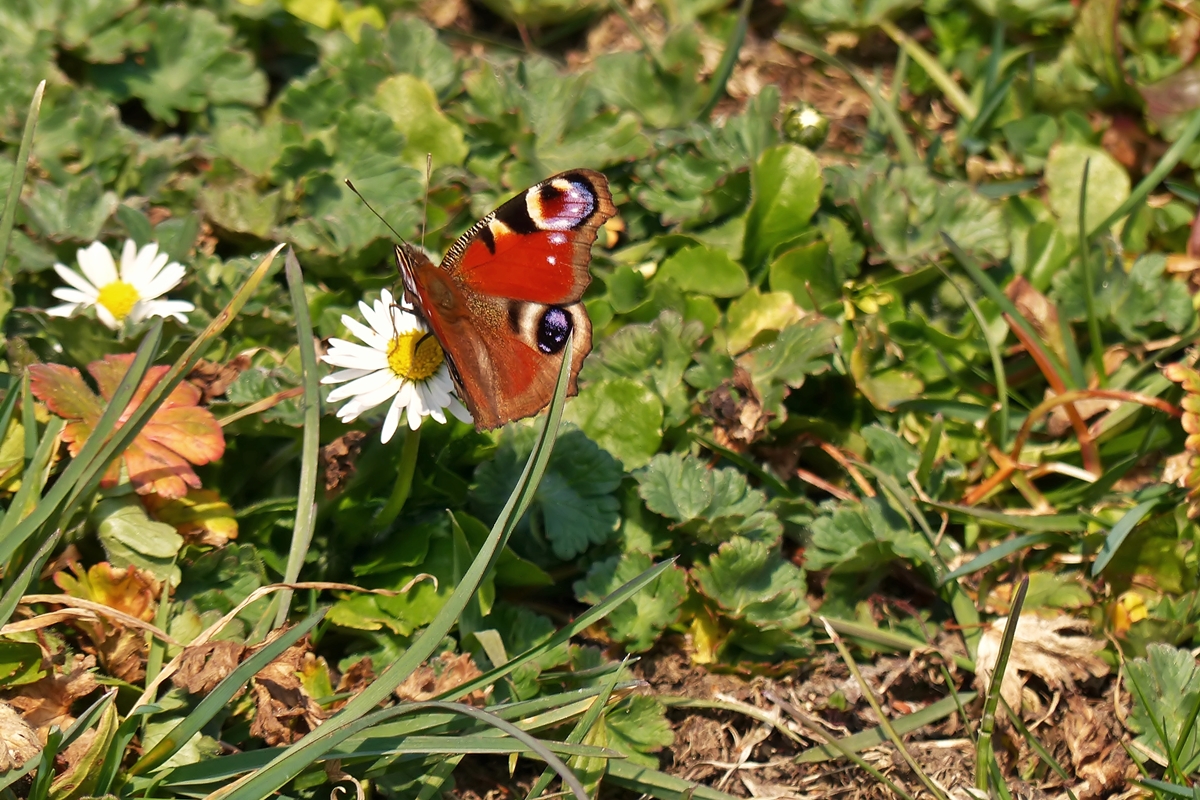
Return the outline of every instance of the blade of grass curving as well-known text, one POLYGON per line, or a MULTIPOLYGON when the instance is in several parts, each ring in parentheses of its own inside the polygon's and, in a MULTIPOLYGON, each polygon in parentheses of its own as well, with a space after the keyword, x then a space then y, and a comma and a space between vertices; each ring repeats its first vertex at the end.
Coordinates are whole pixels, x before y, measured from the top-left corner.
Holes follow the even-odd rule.
MULTIPOLYGON (((836 740, 809 748, 799 753, 793 760, 797 763, 818 763, 837 758, 847 752, 860 752, 887 742, 887 736, 881 727, 877 726, 836 740), (833 741, 842 747, 834 746, 833 741)), ((898 733, 910 733, 940 720, 956 712, 960 703, 964 705, 972 701, 976 696, 976 692, 965 692, 958 695, 958 704, 953 697, 946 697, 918 711, 893 720, 892 725, 898 733)))
MULTIPOLYGON (((417 796, 416 800, 432 800, 435 795, 441 795, 443 789, 463 759, 464 755, 453 755, 448 758, 440 760, 425 772, 419 779, 421 783, 421 789, 417 796)), ((618 4, 614 0, 614 5, 618 4)))
POLYGON ((21 143, 19 147, 12 177, 7 195, 3 214, 0 218, 0 270, 6 262, 19 199, 27 171, 42 101, 46 84, 44 79, 38 84, 33 95, 26 118, 21 143))
POLYGON ((1158 505, 1162 502, 1162 498, 1156 498, 1141 503, 1129 510, 1111 527, 1102 547, 1093 562, 1090 573, 1093 578, 1099 575, 1113 558, 1123 542, 1136 526, 1158 505))
POLYGON ((710 94, 697 116, 700 121, 707 120, 725 92, 726 86, 734 68, 748 29, 748 17, 753 0, 741 0, 735 26, 726 45, 723 55, 712 76, 710 94))
POLYGON ((18 520, 10 513, 0 525, 0 563, 7 563, 16 549, 45 524, 56 516, 64 520, 69 516, 63 509, 65 500, 87 480, 89 468, 108 440, 115 435, 116 424, 154 358, 161 338, 162 322, 159 318, 152 326, 138 349, 127 373, 118 386, 88 439, 79 452, 59 477, 50 492, 39 500, 28 517, 18 520))
POLYGON ((774 39, 784 46, 807 54, 850 75, 870 97, 873 107, 883 118, 892 137, 901 158, 906 165, 920 165, 922 161, 915 148, 902 121, 895 109, 878 94, 874 84, 862 71, 839 58, 827 52, 823 46, 804 37, 790 33, 777 33, 774 39))
MULTIPOLYGON (((1065 782, 1070 783, 1073 779, 1065 769, 1041 743, 1020 717, 1020 715, 1015 713, 1001 696, 1000 702, 1004 707, 1008 718, 1022 737, 1026 740, 1041 760, 1045 763, 1065 782)), ((1073 800, 1075 795, 1068 790, 1073 800)))
POLYGON ((260 649, 240 664, 208 693, 200 703, 150 750, 127 770, 130 777, 146 774, 167 761, 213 718, 220 713, 249 680, 289 647, 308 633, 325 617, 329 607, 322 607, 260 649))
POLYGON ((100 716, 108 706, 114 703, 118 689, 114 687, 104 694, 81 714, 64 733, 60 747, 64 749, 68 747, 81 735, 99 720, 100 716))
POLYGON ((691 438, 706 448, 721 456, 742 470, 750 473, 783 497, 794 497, 795 493, 786 484, 773 474, 739 453, 723 446, 700 433, 690 433, 691 438))
POLYGON ((822 620, 828 633, 844 662, 861 689, 863 696, 874 711, 887 738, 897 748, 905 762, 930 793, 939 800, 949 800, 937 784, 923 770, 906 748, 903 740, 886 715, 874 691, 862 675, 851 653, 833 627, 822 620))
MULTIPOLYGON (((61 432, 65 426, 65 421, 53 416, 45 427, 41 441, 33 452, 22 477, 21 486, 11 500, 6 514, 0 522, 0 542, 31 512, 36 509, 42 491, 48 481, 54 455, 59 449, 61 432)), ((3 584, 7 592, 21 567, 25 554, 23 546, 19 546, 9 558, 5 568, 3 584)))
POLYGON ((26 800, 44 800, 48 795, 51 782, 55 775, 54 764, 56 758, 61 749, 62 731, 56 727, 52 727, 47 735, 47 739, 40 756, 36 775, 29 790, 26 800))
MULTIPOLYGON (((613 672, 611 676, 603 683, 601 692, 593 701, 587 712, 581 717, 566 739, 567 743, 581 743, 598 721, 624 669, 613 672)), ((550 784, 553 778, 553 773, 548 767, 530 789, 526 796, 526 800, 536 800, 550 784)))
POLYGON ((1069 320, 1066 315, 1058 312, 1057 306, 1053 306, 1053 313, 1058 316, 1060 334, 1067 361, 1067 368, 1076 386, 1087 386, 1087 381, 1084 372, 1078 346, 1069 320))
POLYGON ((613 784, 642 796, 656 797, 660 800, 736 800, 735 796, 707 786, 670 775, 657 770, 627 761, 614 759, 608 762, 606 779, 613 784))
POLYGON ((976 118, 979 113, 974 103, 966 93, 942 66, 937 59, 897 26, 889 20, 881 20, 879 24, 880 29, 911 57, 925 72, 959 114, 965 118, 976 118))
MULTIPOLYGON (((22 412, 22 422, 24 438, 23 455, 26 468, 38 445, 38 440, 36 420, 36 412, 31 387, 31 380, 27 371, 22 375, 21 384, 22 412)), ((5 432, 8 426, 0 429, 5 432)))
POLYGON ((1091 238, 1086 232, 1086 201, 1090 169, 1090 158, 1085 160, 1082 176, 1078 213, 1078 222, 1081 239, 1079 249, 1084 285, 1084 294, 1090 343, 1090 353, 1092 364, 1099 386, 1103 388, 1108 383, 1103 357, 1103 346, 1099 318, 1097 314, 1094 295, 1094 279, 1090 246, 1091 238))
POLYGON ((976 666, 970 658, 954 653, 941 650, 924 640, 905 634, 879 628, 874 625, 851 620, 827 617, 826 621, 840 634, 846 637, 866 642, 879 648, 884 648, 897 652, 927 651, 932 650, 945 659, 953 662, 960 668, 973 672, 976 666))
MULTIPOLYGON (((285 272, 295 318, 302 370, 304 419, 297 505, 292 536, 283 582, 292 583, 297 581, 313 535, 316 516, 315 498, 319 455, 321 402, 319 391, 319 378, 312 325, 307 299, 304 292, 303 275, 293 248, 288 248, 285 258, 285 272)), ((278 608, 274 622, 275 627, 282 627, 288 616, 293 593, 289 587, 278 594, 278 608)))
POLYGON ((31 757, 19 768, 11 769, 0 775, 0 792, 7 791, 9 786, 24 777, 36 768, 41 763, 40 754, 31 757))
POLYGON ((979 328, 991 359, 998 404, 998 430, 1001 440, 995 443, 1002 449, 1006 449, 1009 433, 1009 404, 1007 378, 999 342, 993 341, 981 310, 973 298, 953 277, 947 269, 940 264, 935 264, 966 303, 979 328))
POLYGON ((995 760, 991 742, 995 726, 995 713, 1000 695, 1001 686, 1013 645, 1021 611, 1029 587, 1029 577, 1025 576, 1014 595, 1002 638, 999 652, 985 696, 984 707, 979 729, 979 735, 976 745, 976 788, 984 792, 988 791, 990 771, 989 764, 995 760))
POLYGON ((1069 545, 1077 540, 1063 534, 1053 533, 1037 533, 1020 536, 990 548, 967 563, 943 576, 943 581, 951 581, 963 576, 979 571, 1013 554, 1041 544, 1056 544, 1069 545))
POLYGON ((934 465, 944 428, 944 416, 939 413, 934 415, 915 475, 916 481, 922 488, 926 488, 934 465))
POLYGON ((0 600, 0 628, 8 623, 20 602, 21 598, 27 591, 34 578, 39 575, 44 564, 51 554, 61 538, 62 530, 56 530, 48 536, 7 588, 0 600))
POLYGON ((505 665, 493 669, 474 679, 445 692, 436 699, 443 700, 457 699, 479 689, 483 689, 512 672, 522 665, 563 644, 601 620, 616 607, 637 593, 675 563, 676 558, 670 558, 646 570, 640 575, 608 595, 599 603, 576 617, 571 623, 559 630, 543 643, 512 658, 505 665))
POLYGON ((1004 512, 955 504, 931 501, 926 504, 933 508, 964 516, 990 526, 1012 528, 1034 532, 1081 532, 1087 530, 1087 522, 1078 514, 1063 514, 1036 516, 1004 513, 1004 512))
MULTIPOLYGON (((511 532, 526 510, 546 468, 560 422, 570 370, 570 360, 563 358, 553 399, 523 472, 475 559, 461 581, 436 616, 399 659, 386 667, 376 680, 350 701, 332 718, 308 734, 262 769, 228 787, 221 795, 232 800, 257 800, 277 790, 326 752, 343 730, 391 695, 395 688, 430 656, 450 631, 501 551, 511 532)), ((571 352, 573 332, 563 352, 571 352)))
POLYGON ((1177 165, 1193 142, 1200 134, 1200 112, 1193 112, 1192 117, 1179 137, 1161 158, 1155 168, 1142 179, 1133 190, 1127 200, 1087 234, 1091 237, 1108 230, 1117 222, 1125 217, 1155 189, 1177 165))

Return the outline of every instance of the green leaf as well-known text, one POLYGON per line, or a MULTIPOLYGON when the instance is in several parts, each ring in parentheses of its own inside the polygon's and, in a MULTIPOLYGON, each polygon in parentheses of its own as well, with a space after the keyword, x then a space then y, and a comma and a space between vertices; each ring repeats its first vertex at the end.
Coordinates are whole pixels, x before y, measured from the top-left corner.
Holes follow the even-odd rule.
POLYGON ((127 495, 100 501, 92 511, 91 518, 98 531, 98 538, 110 562, 116 567, 135 566, 149 571, 161 580, 179 584, 180 572, 174 562, 185 542, 171 525, 151 520, 135 497, 127 495))
MULTIPOLYGON (((513 545, 520 553, 542 552, 548 546, 555 559, 568 560, 586 551, 590 546, 607 542, 612 536, 619 522, 619 505, 614 494, 623 475, 619 463, 579 429, 562 432, 549 462, 545 476, 537 489, 529 512, 518 526, 513 545), (544 535, 546 544, 538 542, 544 535)), ((536 433, 530 426, 509 426, 501 436, 500 446, 494 458, 477 467, 470 501, 478 516, 486 520, 495 516, 511 492, 518 476, 517 466, 528 456, 536 433)))
POLYGON ((1078 237, 1079 209, 1084 165, 1089 163, 1088 192, 1085 211, 1087 229, 1092 230, 1123 204, 1130 194, 1131 184, 1129 174, 1106 150, 1086 145, 1074 143, 1058 145, 1050 152, 1045 169, 1045 179, 1048 191, 1048 201, 1064 232, 1073 237, 1078 237))
POLYGON ((683 291, 692 292, 719 297, 736 297, 745 292, 749 285, 744 268, 723 252, 703 245, 698 245, 681 249, 662 263, 655 276, 655 280, 670 281, 683 291))
POLYGON ((675 737, 667 718, 665 707, 655 698, 644 695, 631 695, 601 718, 608 734, 605 745, 626 754, 629 762, 649 767, 657 767, 658 759, 651 754, 674 743, 675 737))
POLYGON ((804 572, 781 556, 777 548, 765 542, 736 537, 721 546, 705 565, 695 567, 691 574, 702 596, 713 604, 731 630, 722 647, 737 647, 757 656, 771 658, 797 653, 802 647, 799 637, 802 629, 808 626, 810 611, 805 598, 807 591, 804 572))
POLYGON ((666 427, 678 426, 689 417, 691 402, 682 379, 704 334, 704 325, 697 321, 685 321, 677 312, 665 311, 653 323, 641 325, 627 325, 600 343, 598 350, 585 363, 581 376, 585 382, 627 378, 652 388, 661 399, 665 412, 663 423, 666 427))
POLYGON ((728 352, 732 354, 740 353, 752 346, 763 332, 781 330, 801 318, 802 313, 788 292, 772 292, 762 293, 756 288, 752 288, 745 295, 731 302, 726 314, 727 320, 726 331, 728 352))
POLYGON ((139 98, 153 117, 172 125, 178 123, 178 111, 201 112, 211 104, 242 104, 257 107, 266 102, 267 80, 264 73, 256 68, 251 56, 235 47, 232 29, 221 23, 211 10, 180 5, 168 5, 149 9, 146 18, 155 31, 147 52, 113 66, 101 65, 93 68, 93 77, 97 84, 112 94, 117 103, 133 97, 139 98))
POLYGON ((822 373, 830 366, 824 357, 832 353, 842 328, 834 321, 823 317, 810 316, 801 322, 784 328, 775 340, 750 351, 738 361, 750 374, 756 387, 762 395, 764 407, 772 410, 777 416, 783 414, 782 401, 786 393, 783 387, 796 389, 802 386, 807 376, 822 373))
POLYGON ((55 241, 70 241, 91 242, 97 238, 103 225, 114 213, 118 205, 117 196, 113 192, 104 190, 100 180, 92 173, 73 180, 67 187, 59 187, 39 181, 25 200, 25 208, 31 222, 43 236, 55 241))
POLYGON ((908 475, 917 469, 919 456, 915 448, 895 433, 877 424, 864 427, 860 432, 871 451, 871 463, 877 468, 891 475, 902 487, 908 483, 908 475))
POLYGON ((1128 723, 1131 730, 1137 734, 1135 741, 1155 752, 1165 755, 1169 753, 1177 754, 1176 763, 1187 764, 1200 754, 1200 728, 1195 724, 1194 711, 1200 702, 1200 675, 1190 651, 1155 642, 1148 646, 1145 658, 1136 658, 1126 662, 1125 688, 1134 700, 1128 723))
POLYGON ((215 225, 230 232, 251 234, 261 239, 269 239, 279 217, 281 196, 279 191, 261 193, 252 181, 245 180, 223 185, 205 185, 197 196, 198 205, 215 225))
POLYGON ((938 180, 922 165, 880 171, 877 163, 857 176, 866 186, 857 191, 861 214, 887 258, 899 267, 907 269, 941 258, 948 252, 942 234, 949 235, 963 250, 991 263, 1008 255, 1009 243, 1007 227, 998 205, 986 199, 964 182, 938 180))
POLYGON ((620 460, 626 469, 634 469, 645 465, 658 450, 663 434, 663 404, 658 395, 643 383, 627 378, 615 378, 587 383, 575 399, 564 409, 564 420, 578 425, 589 438, 620 460))
POLYGON ((752 169, 753 200, 747 215, 743 263, 755 274, 777 246, 799 235, 804 231, 817 208, 824 184, 819 162, 809 150, 795 145, 785 144, 765 150, 752 169))
POLYGON ((460 166, 467 155, 468 149, 461 129, 446 117, 439 106, 435 92, 427 82, 416 76, 403 74, 393 76, 383 81, 376 90, 375 102, 392 120, 407 140, 401 158, 406 164, 417 169, 424 169, 427 154, 432 155, 434 168, 449 165, 460 166))
POLYGON ((690 455, 674 454, 659 454, 643 469, 636 473, 640 494, 649 509, 678 523, 677 530, 708 544, 717 544, 736 535, 772 543, 782 534, 782 525, 774 514, 767 509, 766 496, 762 491, 749 487, 745 475, 733 468, 709 469, 705 463, 690 455))
POLYGON ((42 668, 42 656, 41 647, 35 642, 25 642, 0 640, 0 687, 9 688, 37 681, 47 674, 42 668))
MULTIPOLYGON (((181 582, 174 594, 174 599, 180 602, 192 601, 199 612, 214 611, 223 616, 247 598, 250 594, 268 583, 265 567, 255 545, 231 543, 222 548, 212 550, 199 556, 184 570, 181 582)), ((254 621, 269 601, 265 599, 250 605, 239 617, 248 622, 254 621)))
MULTIPOLYGON (((1166 273, 1167 258, 1159 252, 1141 255, 1126 272, 1121 263, 1109 260, 1093 265, 1093 284, 1090 288, 1097 317, 1116 327, 1127 341, 1146 342, 1168 332, 1179 333, 1191 326, 1196 315, 1186 286, 1166 273)), ((1059 271, 1054 277, 1052 298, 1057 302, 1060 315, 1073 322, 1087 319, 1087 299, 1083 294, 1090 290, 1085 284, 1082 266, 1076 261, 1068 269, 1059 271)))
MULTIPOLYGON (((629 602, 618 607, 609 615, 610 635, 630 652, 642 652, 651 648, 664 630, 678 620, 681 606, 687 594, 686 577, 682 569, 672 566, 638 594, 629 602)), ((597 562, 590 568, 585 579, 574 583, 575 595, 581 601, 595 606, 607 595, 652 566, 651 556, 633 551, 597 562)))
POLYGON ((806 564, 809 569, 830 569, 837 573, 871 573, 888 566, 897 558, 916 564, 926 563, 931 556, 929 547, 920 534, 913 531, 901 513, 879 496, 859 502, 851 501, 823 508, 824 512, 811 523, 810 545, 806 552, 806 564))

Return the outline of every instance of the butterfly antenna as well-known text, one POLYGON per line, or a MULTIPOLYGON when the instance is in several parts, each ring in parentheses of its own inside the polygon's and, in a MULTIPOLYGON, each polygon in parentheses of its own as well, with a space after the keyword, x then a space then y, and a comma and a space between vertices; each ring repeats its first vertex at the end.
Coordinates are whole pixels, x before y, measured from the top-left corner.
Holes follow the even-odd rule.
POLYGON ((421 246, 424 250, 424 246, 426 231, 427 215, 430 191, 432 164, 432 154, 427 152, 426 186, 423 207, 423 213, 421 233, 421 246))
POLYGON ((355 186, 350 179, 345 179, 345 183, 348 187, 366 206, 403 244, 408 244, 407 240, 372 206, 355 186))

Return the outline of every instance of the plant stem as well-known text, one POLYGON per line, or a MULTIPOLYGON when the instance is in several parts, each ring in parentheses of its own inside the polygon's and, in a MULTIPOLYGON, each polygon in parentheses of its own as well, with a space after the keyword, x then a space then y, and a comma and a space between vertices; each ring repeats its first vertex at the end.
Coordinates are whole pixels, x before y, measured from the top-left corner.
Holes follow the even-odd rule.
POLYGON ((1090 248, 1090 237, 1087 232, 1086 223, 1086 197, 1090 168, 1090 158, 1084 163, 1079 204, 1080 259, 1082 267, 1088 328, 1091 347, 1090 354, 1098 385, 1102 388, 1107 384, 1107 378, 1104 363, 1104 351, 1099 320, 1097 314, 1094 295, 1095 289, 1090 248))
POLYGON ((396 519, 406 502, 410 494, 420 442, 420 428, 406 432, 395 485, 387 502, 376 518, 375 523, 378 529, 386 528, 396 519))

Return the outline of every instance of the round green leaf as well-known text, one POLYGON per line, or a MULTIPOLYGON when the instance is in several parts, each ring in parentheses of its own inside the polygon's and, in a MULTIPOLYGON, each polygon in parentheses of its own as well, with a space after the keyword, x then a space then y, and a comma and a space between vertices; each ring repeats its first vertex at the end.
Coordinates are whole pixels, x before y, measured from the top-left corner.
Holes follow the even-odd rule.
POLYGON ((1089 163, 1086 203, 1086 224, 1090 232, 1120 206, 1130 195, 1131 184, 1129 175, 1121 165, 1104 150, 1080 144, 1062 144, 1051 150, 1045 170, 1049 204, 1059 219, 1061 228, 1070 236, 1078 236, 1079 209, 1084 165, 1089 163))
POLYGON ((644 466, 657 451, 662 439, 662 428, 664 413, 662 402, 658 395, 642 383, 628 378, 616 378, 589 383, 567 407, 563 419, 576 423, 594 441, 622 462, 626 470, 644 466))
POLYGON ((462 130, 441 112, 434 89, 425 81, 413 75, 401 74, 385 79, 376 90, 376 105, 390 117, 406 138, 406 145, 400 158, 408 165, 423 169, 426 162, 426 154, 432 154, 434 168, 445 165, 462 165, 468 151, 462 130))
POLYGON ((818 205, 823 183, 821 168, 817 159, 808 149, 791 144, 785 144, 765 150, 752 170, 753 200, 747 216, 745 235, 745 254, 743 261, 752 271, 765 261, 776 246, 799 235, 807 226, 818 205))
POLYGON ((737 297, 747 290, 749 284, 745 269, 724 252, 701 245, 681 249, 662 263, 656 275, 656 280, 670 281, 683 291, 719 297, 737 297))

